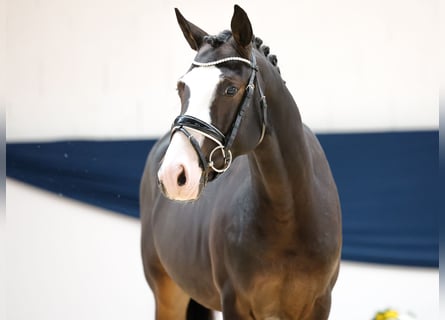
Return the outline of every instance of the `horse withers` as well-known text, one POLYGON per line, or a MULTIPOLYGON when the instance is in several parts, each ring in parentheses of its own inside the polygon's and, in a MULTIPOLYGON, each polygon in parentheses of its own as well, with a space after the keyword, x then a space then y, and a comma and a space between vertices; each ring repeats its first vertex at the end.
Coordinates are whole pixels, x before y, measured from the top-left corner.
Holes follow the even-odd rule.
POLYGON ((302 123, 298 108, 280 75, 275 58, 254 34, 248 16, 240 7, 235 6, 230 29, 217 35, 210 35, 184 18, 176 8, 177 20, 188 43, 198 53, 186 74, 179 79, 177 88, 181 104, 180 114, 173 122, 170 132, 158 141, 149 154, 141 183, 140 196, 142 232, 141 242, 144 271, 155 298, 156 320, 212 319, 212 309, 221 311, 224 320, 250 319, 263 320, 307 319, 320 320, 328 318, 331 304, 331 292, 338 276, 341 247, 341 213, 337 189, 324 153, 314 134, 302 123))

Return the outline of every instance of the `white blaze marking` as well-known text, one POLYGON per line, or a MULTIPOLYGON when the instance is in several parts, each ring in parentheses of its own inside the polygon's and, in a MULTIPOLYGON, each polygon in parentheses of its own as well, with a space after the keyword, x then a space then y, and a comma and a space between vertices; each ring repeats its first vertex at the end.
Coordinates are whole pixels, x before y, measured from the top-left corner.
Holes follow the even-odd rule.
MULTIPOLYGON (((221 71, 215 65, 210 67, 202 67, 194 68, 180 79, 183 82, 189 87, 190 93, 188 109, 186 110, 185 114, 196 117, 197 118, 208 123, 211 123, 210 114, 210 108, 215 98, 216 88, 221 80, 221 71)), ((203 139, 202 135, 195 135, 201 145, 203 139)))
MULTIPOLYGON (((189 200, 196 199, 199 195, 199 184, 202 170, 199 166, 199 160, 195 150, 192 146, 190 142, 183 133, 178 131, 173 136, 158 173, 159 180, 163 183, 166 193, 170 198, 178 200, 189 200), (178 184, 178 177, 181 172, 185 172, 186 182, 183 186, 178 184)), ((216 88, 221 80, 219 68, 213 67, 206 67, 194 68, 179 80, 183 82, 188 86, 190 93, 188 107, 185 114, 196 117, 203 121, 210 123, 210 108, 215 98, 216 88)), ((202 144, 204 137, 193 129, 192 135, 202 144)))

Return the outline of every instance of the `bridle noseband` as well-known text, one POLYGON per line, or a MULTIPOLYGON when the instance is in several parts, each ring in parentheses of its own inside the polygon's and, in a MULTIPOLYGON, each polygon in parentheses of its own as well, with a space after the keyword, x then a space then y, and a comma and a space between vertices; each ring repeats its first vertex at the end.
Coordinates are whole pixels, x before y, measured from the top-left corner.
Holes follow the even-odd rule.
POLYGON ((232 155, 231 148, 241 123, 244 114, 252 99, 256 86, 260 95, 260 103, 263 115, 263 119, 261 136, 257 145, 261 143, 265 135, 267 118, 267 106, 266 99, 261 88, 257 80, 256 74, 258 71, 254 54, 252 51, 252 60, 245 59, 241 57, 230 57, 210 62, 201 62, 193 61, 193 65, 197 67, 207 67, 219 65, 227 62, 238 61, 249 65, 252 70, 245 92, 243 99, 238 109, 238 113, 235 120, 232 124, 229 134, 225 135, 217 128, 211 124, 189 115, 180 115, 174 120, 171 131, 171 136, 178 131, 182 132, 189 140, 199 157, 200 163, 203 169, 203 173, 212 170, 219 174, 225 172, 230 166, 232 162, 232 155), (218 144, 210 153, 208 162, 202 151, 198 142, 189 131, 196 131, 218 144), (224 161, 223 166, 219 168, 215 167, 213 159, 215 154, 219 149, 224 161))

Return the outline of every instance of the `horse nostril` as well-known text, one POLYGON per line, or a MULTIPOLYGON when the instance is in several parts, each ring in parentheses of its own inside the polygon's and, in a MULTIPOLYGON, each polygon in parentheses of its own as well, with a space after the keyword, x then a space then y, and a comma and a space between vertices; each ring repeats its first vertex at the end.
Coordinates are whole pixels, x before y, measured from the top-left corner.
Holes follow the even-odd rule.
POLYGON ((183 168, 182 170, 178 177, 177 182, 178 186, 184 186, 186 183, 187 179, 186 178, 185 171, 183 168))

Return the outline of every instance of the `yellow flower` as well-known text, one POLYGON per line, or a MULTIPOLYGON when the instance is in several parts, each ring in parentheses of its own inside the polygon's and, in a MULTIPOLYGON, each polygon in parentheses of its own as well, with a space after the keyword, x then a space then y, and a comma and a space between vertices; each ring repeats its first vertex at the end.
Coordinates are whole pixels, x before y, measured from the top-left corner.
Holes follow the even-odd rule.
POLYGON ((389 309, 382 312, 378 312, 375 316, 373 320, 397 320, 399 316, 398 312, 394 310, 389 309))
POLYGON ((398 312, 394 310, 387 310, 386 312, 385 310, 384 316, 385 314, 385 319, 393 319, 391 318, 397 319, 399 316, 398 312))

